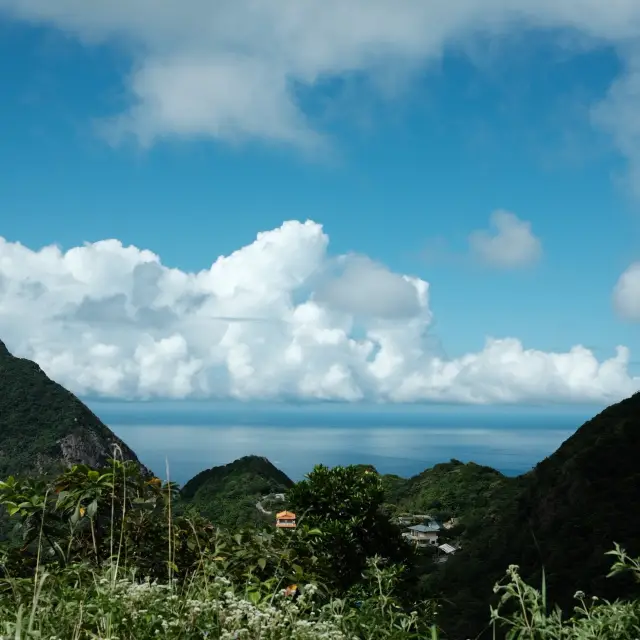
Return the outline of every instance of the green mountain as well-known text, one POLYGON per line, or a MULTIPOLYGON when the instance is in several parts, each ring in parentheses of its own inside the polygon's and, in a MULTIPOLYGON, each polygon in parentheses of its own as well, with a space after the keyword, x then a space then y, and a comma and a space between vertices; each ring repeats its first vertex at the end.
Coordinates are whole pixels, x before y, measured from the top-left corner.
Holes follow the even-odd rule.
POLYGON ((611 567, 611 558, 603 555, 619 542, 633 557, 640 554, 640 433, 640 393, 609 407, 579 428, 557 451, 519 479, 520 487, 510 500, 503 502, 497 517, 484 519, 463 550, 448 562, 434 583, 444 597, 453 601, 454 606, 445 617, 449 617, 458 637, 478 631, 477 623, 487 618, 492 585, 503 576, 509 564, 519 564, 522 577, 535 586, 540 586, 544 570, 548 599, 569 612, 576 603, 573 597, 576 590, 607 599, 640 596, 640 585, 625 577, 605 578, 611 567))
POLYGON ((191 505, 216 525, 227 528, 270 522, 274 522, 275 514, 266 514, 260 511, 256 505, 264 495, 275 493, 283 493, 293 486, 293 481, 285 474, 274 466, 267 458, 258 456, 245 456, 228 464, 211 468, 201 472, 185 484, 181 491, 181 498, 184 505, 191 505))
POLYGON ((49 378, 35 362, 13 356, 0 340, 0 479, 9 475, 40 474, 54 472, 62 467, 77 463, 83 463, 96 468, 104 466, 112 455, 114 445, 118 446, 123 459, 138 461, 136 454, 103 423, 77 397, 49 378))
POLYGON ((495 469, 470 462, 466 464, 452 458, 451 462, 438 464, 408 479, 393 475, 381 476, 387 493, 387 502, 393 505, 396 511, 424 514, 439 515, 441 520, 455 517, 469 522, 476 516, 492 519, 498 518, 502 502, 512 497, 519 487, 519 479, 506 477, 495 469))

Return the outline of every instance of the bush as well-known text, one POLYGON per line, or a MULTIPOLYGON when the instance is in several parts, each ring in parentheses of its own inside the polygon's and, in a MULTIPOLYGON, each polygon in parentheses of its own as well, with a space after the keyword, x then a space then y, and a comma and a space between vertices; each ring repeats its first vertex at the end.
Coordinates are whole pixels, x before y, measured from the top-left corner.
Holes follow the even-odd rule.
MULTIPOLYGON (((364 470, 317 468, 290 498, 293 504, 306 507, 298 527, 292 531, 246 529, 232 532, 215 527, 191 509, 174 517, 175 486, 142 476, 132 464, 113 461, 109 469, 97 471, 78 464, 49 483, 11 478, 0 484, 0 499, 14 528, 0 548, 0 639, 99 640, 201 639, 292 640, 404 640, 439 637, 435 624, 439 607, 432 602, 414 602, 407 595, 407 575, 416 570, 393 555, 402 546, 380 507, 379 482, 364 470), (338 566, 343 560, 351 563, 346 573, 338 566), (387 555, 368 552, 381 548, 387 555)), ((544 580, 540 592, 522 581, 516 566, 509 567, 506 583, 494 587, 501 601, 490 613, 488 627, 495 638, 538 640, 636 640, 640 635, 640 601, 611 602, 577 592, 574 614, 564 620, 560 609, 548 606, 544 580)), ((628 572, 640 581, 640 564, 616 545, 611 576, 628 572)))
POLYGON ((0 609, 0 631, 11 638, 96 638, 114 640, 157 638, 334 638, 386 638, 401 640, 415 637, 426 619, 401 608, 393 596, 402 570, 385 566, 381 559, 365 559, 367 588, 340 598, 333 587, 337 581, 324 564, 330 527, 326 532, 302 522, 294 531, 244 529, 236 532, 217 528, 188 508, 177 518, 172 511, 177 488, 156 478, 146 480, 133 464, 112 461, 110 468, 98 471, 78 464, 50 482, 11 478, 0 484, 0 501, 14 526, 1 550, 0 609))
MULTIPOLYGON (((508 583, 495 585, 494 592, 502 594, 498 606, 490 611, 494 629, 504 629, 507 640, 523 639, 538 640, 636 640, 640 635, 640 604, 637 600, 628 602, 599 600, 595 595, 588 599, 582 591, 577 591, 574 597, 579 603, 574 609, 574 615, 564 621, 559 607, 549 609, 546 597, 545 581, 543 577, 541 592, 523 582, 520 576, 516 565, 511 565, 507 571, 508 583), (500 610, 510 606, 511 611, 509 615, 504 615, 500 610)), ((615 550, 607 553, 617 558, 609 577, 625 572, 631 572, 640 582, 640 561, 630 559, 617 544, 615 550)))
POLYGON ((329 468, 318 464, 308 476, 289 490, 287 497, 289 504, 302 520, 322 530, 323 535, 315 550, 326 570, 325 579, 342 594, 359 581, 367 565, 367 559, 378 556, 399 564, 410 563, 413 556, 412 548, 402 539, 400 528, 393 524, 388 513, 383 510, 384 491, 379 474, 359 465, 329 468))

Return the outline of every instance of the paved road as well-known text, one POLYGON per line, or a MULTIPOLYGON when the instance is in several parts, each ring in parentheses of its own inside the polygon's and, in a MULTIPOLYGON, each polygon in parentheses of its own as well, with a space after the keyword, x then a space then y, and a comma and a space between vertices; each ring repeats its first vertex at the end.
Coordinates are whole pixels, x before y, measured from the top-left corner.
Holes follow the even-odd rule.
POLYGON ((260 501, 259 500, 256 504, 256 508, 264 514, 266 515, 270 515, 273 513, 265 510, 260 501))

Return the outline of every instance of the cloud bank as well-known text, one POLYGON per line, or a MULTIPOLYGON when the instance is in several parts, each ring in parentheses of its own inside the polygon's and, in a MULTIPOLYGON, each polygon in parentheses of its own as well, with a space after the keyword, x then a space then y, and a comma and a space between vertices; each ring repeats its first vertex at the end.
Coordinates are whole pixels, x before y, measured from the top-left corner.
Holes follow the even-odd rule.
POLYGON ((600 103, 593 105, 593 124, 606 130, 629 161, 633 176, 640 177, 640 44, 640 4, 635 0, 425 0, 349 0, 233 0, 164 0, 161 4, 145 0, 0 0, 0 10, 10 16, 39 24, 52 25, 88 43, 115 42, 131 54, 133 65, 127 84, 130 106, 112 122, 112 134, 134 134, 145 145, 165 136, 229 138, 249 138, 313 148, 322 138, 299 104, 297 87, 311 87, 328 79, 354 77, 371 79, 371 85, 384 90, 390 78, 411 78, 411 72, 439 59, 447 48, 465 51, 474 38, 490 36, 494 44, 527 30, 540 29, 557 36, 559 49, 584 53, 585 49, 613 47, 621 57, 622 71, 600 103))
POLYGON ((288 221, 279 228, 259 234, 254 242, 214 261, 210 268, 194 274, 165 266, 156 254, 111 239, 63 251, 52 245, 36 251, 0 238, 0 336, 16 354, 35 359, 48 374, 78 394, 125 398, 228 398, 412 402, 439 401, 474 403, 535 401, 548 402, 610 402, 640 390, 640 378, 628 374, 629 350, 620 346, 613 358, 600 362, 590 350, 578 345, 564 353, 547 353, 525 348, 516 338, 488 339, 482 351, 447 360, 432 353, 430 335, 429 283, 417 278, 395 273, 365 257, 351 255, 332 258, 328 252, 329 240, 319 223, 288 221))

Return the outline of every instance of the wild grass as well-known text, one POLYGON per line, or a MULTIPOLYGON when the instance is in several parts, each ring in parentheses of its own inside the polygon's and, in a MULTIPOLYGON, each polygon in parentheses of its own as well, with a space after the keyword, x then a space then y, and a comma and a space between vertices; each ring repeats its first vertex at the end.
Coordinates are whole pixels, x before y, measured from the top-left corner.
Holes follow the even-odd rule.
MULTIPOLYGON (((0 484, 0 501, 16 521, 22 546, 5 548, 0 559, 0 640, 146 640, 161 638, 168 640, 376 640, 445 639, 437 624, 437 605, 426 601, 409 610, 396 598, 402 569, 377 556, 369 559, 361 581, 346 593, 334 593, 325 585, 322 561, 315 556, 314 540, 322 536, 322 530, 305 528, 303 516, 296 532, 222 531, 192 515, 174 516, 172 507, 175 494, 170 483, 137 477, 130 465, 114 462, 110 475, 78 466, 66 473, 51 486, 10 480, 0 484)), ((501 602, 487 613, 492 637, 513 640, 638 640, 640 636, 640 602, 608 602, 576 592, 577 607, 569 618, 548 604, 544 581, 539 591, 522 581, 516 566, 510 566, 504 584, 495 585, 501 602)), ((616 545, 611 575, 629 571, 640 581, 640 561, 631 559, 616 545)))
POLYGON ((303 514, 296 532, 225 531, 214 528, 196 517, 174 517, 172 507, 174 493, 171 483, 143 479, 131 465, 114 459, 110 475, 77 465, 55 481, 56 497, 43 484, 12 479, 0 484, 0 502, 16 520, 23 547, 5 549, 0 566, 0 638, 4 639, 95 640, 200 639, 329 640, 386 638, 396 640, 420 637, 420 623, 428 618, 427 611, 404 611, 392 594, 399 571, 379 558, 370 558, 361 586, 372 586, 359 591, 357 603, 350 596, 332 597, 312 567, 314 554, 300 554, 299 545, 310 544, 322 532, 305 527, 303 514), (136 533, 143 539, 156 532, 148 555, 153 559, 162 547, 166 556, 158 562, 148 561, 136 533), (28 561, 21 565, 20 554, 28 561))

